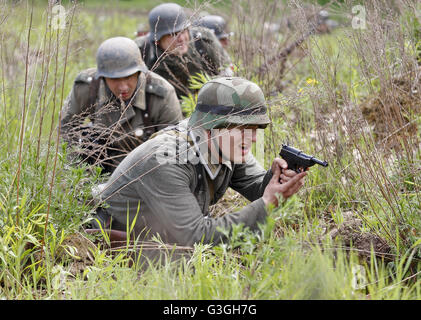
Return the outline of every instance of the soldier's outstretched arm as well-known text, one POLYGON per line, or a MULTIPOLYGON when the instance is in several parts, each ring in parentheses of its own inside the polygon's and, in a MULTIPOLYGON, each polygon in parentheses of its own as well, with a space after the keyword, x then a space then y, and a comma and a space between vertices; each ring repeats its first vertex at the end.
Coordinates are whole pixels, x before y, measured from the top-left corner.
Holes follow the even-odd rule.
POLYGON ((272 181, 274 172, 279 168, 281 169, 281 173, 279 177, 279 180, 282 184, 287 182, 298 174, 294 171, 287 168, 287 164, 285 160, 280 158, 275 158, 273 162, 270 170, 266 171, 259 165, 254 157, 250 154, 246 163, 240 165, 236 165, 231 181, 230 186, 245 197, 250 201, 253 201, 263 196, 268 184, 272 181))
POLYGON ((243 224, 253 230, 258 230, 258 223, 264 223, 267 215, 262 197, 254 201, 239 211, 216 218, 210 218, 203 215, 202 208, 203 204, 199 204, 194 194, 190 189, 190 185, 194 179, 195 171, 193 167, 187 171, 185 166, 172 165, 163 166, 156 170, 151 170, 143 176, 135 191, 145 203, 139 205, 142 209, 142 217, 148 226, 152 226, 154 232, 160 233, 166 241, 171 240, 180 245, 191 245, 200 242, 216 244, 226 239, 224 233, 219 231, 218 226, 229 231, 233 224, 243 224))

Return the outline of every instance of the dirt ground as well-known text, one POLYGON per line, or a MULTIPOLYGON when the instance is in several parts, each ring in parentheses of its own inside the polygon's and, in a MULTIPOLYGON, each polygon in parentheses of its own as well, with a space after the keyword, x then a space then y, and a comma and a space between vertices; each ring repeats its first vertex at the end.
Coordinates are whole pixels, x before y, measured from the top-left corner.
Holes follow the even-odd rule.
POLYGON ((325 234, 324 237, 328 237, 344 249, 354 250, 358 254, 359 258, 368 262, 370 261, 371 253, 371 248, 373 248, 376 257, 381 258, 387 258, 392 257, 391 252, 391 248, 388 244, 385 239, 382 238, 374 233, 366 231, 362 231, 363 221, 359 218, 357 214, 351 211, 343 212, 343 222, 339 224, 335 223, 333 219, 327 215, 324 221, 325 234))
POLYGON ((417 132, 417 127, 414 121, 414 114, 419 114, 421 110, 421 67, 404 75, 395 76, 391 81, 390 85, 377 93, 373 94, 366 98, 364 102, 360 104, 361 111, 364 117, 372 127, 377 142, 381 143, 385 143, 385 146, 394 148, 399 146, 399 139, 408 136, 414 137, 417 132))

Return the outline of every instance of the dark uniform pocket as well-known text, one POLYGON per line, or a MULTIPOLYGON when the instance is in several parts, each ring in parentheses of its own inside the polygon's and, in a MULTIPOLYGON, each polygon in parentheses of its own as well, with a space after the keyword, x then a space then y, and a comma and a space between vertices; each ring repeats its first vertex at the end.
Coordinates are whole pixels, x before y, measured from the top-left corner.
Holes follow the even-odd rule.
POLYGON ((207 192, 204 190, 200 190, 195 193, 195 196, 198 202, 198 204, 202 211, 203 215, 207 216, 208 214, 207 192))

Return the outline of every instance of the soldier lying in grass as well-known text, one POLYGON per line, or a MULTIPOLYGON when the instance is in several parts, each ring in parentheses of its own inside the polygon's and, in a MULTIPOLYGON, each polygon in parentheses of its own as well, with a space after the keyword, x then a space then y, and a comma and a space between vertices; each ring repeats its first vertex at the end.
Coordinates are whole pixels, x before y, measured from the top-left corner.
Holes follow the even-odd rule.
POLYGON ((267 206, 271 204, 277 207, 286 199, 298 191, 303 185, 306 172, 298 173, 288 169, 285 161, 279 158, 274 159, 270 170, 266 171, 257 163, 251 152, 252 143, 256 141, 256 129, 266 127, 270 122, 263 92, 256 84, 241 78, 217 78, 206 83, 199 92, 197 105, 191 117, 182 121, 176 126, 166 128, 130 153, 119 165, 107 183, 101 195, 104 206, 98 210, 97 218, 104 228, 126 231, 128 220, 130 225, 135 220, 133 234, 146 240, 158 234, 164 242, 188 246, 201 242, 215 244, 224 240, 224 233, 217 228, 229 229, 235 224, 243 224, 253 230, 258 229, 258 223, 264 223, 267 215, 267 206), (229 186, 252 202, 239 211, 216 218, 208 217, 209 206, 217 202, 224 194, 229 186), (277 201, 280 194, 281 202, 277 201))
POLYGON ((138 47, 133 40, 122 37, 116 37, 107 40, 100 45, 97 52, 97 68, 88 69, 83 71, 77 76, 72 89, 64 104, 61 122, 61 134, 64 140, 77 148, 75 154, 92 164, 102 165, 105 171, 112 172, 122 159, 136 147, 148 139, 151 134, 171 124, 175 124, 183 118, 179 102, 176 96, 173 86, 160 76, 149 71, 142 60, 138 47))
POLYGON ((204 27, 192 26, 185 13, 183 8, 177 4, 173 3, 164 3, 152 9, 149 15, 149 24, 150 30, 148 34, 141 37, 136 38, 135 41, 138 45, 144 60, 149 69, 162 76, 174 86, 178 97, 185 96, 192 92, 189 86, 189 79, 199 73, 211 76, 222 75, 232 75, 231 60, 229 56, 213 32, 209 29, 204 27))

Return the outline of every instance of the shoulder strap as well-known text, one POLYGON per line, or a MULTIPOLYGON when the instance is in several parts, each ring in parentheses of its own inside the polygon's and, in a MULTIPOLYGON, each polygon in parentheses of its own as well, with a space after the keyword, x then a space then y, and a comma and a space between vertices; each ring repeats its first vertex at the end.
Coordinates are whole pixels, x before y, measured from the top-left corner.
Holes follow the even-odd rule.
POLYGON ((88 107, 89 109, 93 108, 94 105, 96 101, 98 95, 98 91, 100 82, 100 78, 96 79, 92 79, 89 85, 89 90, 88 107))
POLYGON ((145 94, 146 96, 146 106, 145 110, 141 110, 141 114, 145 128, 144 126, 144 134, 145 140, 146 140, 156 132, 158 131, 156 126, 153 125, 151 119, 150 121, 149 108, 151 98, 151 94, 146 92, 145 94))
MULTIPOLYGON (((151 100, 151 93, 146 91, 145 90, 146 103, 145 110, 141 110, 141 114, 144 126, 144 133, 145 141, 148 140, 151 135, 158 131, 156 125, 155 127, 150 119, 150 116, 149 111, 151 100)), ((149 77, 150 74, 148 70, 148 72, 146 72, 146 82, 149 77)))
POLYGON ((157 58, 154 43, 149 40, 150 39, 145 39, 145 41, 141 49, 141 51, 142 57, 148 68, 152 68, 152 67, 155 63, 157 60, 157 58))
MULTIPOLYGON (((194 194, 198 194, 204 182, 204 180, 206 173, 205 174, 202 168, 203 168, 203 164, 199 161, 198 163, 194 165, 197 179, 198 179, 198 182, 194 191, 194 194)), ((181 136, 187 140, 191 145, 192 143, 190 139, 189 141, 189 135, 184 133, 181 133, 180 129, 175 125, 173 125, 165 128, 158 132, 154 134, 154 137, 162 133, 167 133, 172 135, 181 136)), ((213 183, 211 187, 212 189, 212 193, 211 193, 213 196, 213 183)))

